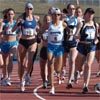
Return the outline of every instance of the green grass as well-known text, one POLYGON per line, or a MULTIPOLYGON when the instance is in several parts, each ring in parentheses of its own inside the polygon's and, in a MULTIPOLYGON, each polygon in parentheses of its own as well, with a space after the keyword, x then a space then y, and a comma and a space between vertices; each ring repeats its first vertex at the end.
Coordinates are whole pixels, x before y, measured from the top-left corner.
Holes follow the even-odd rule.
MULTIPOLYGON (((33 3, 34 5, 34 14, 36 14, 40 16, 41 18, 42 19, 45 14, 47 14, 49 8, 53 6, 56 7, 60 8, 62 10, 64 8, 66 8, 66 5, 62 4, 52 4, 42 3, 37 2, 33 3)), ((15 12, 17 12, 16 17, 20 14, 17 13, 21 13, 25 11, 24 10, 25 2, 12 2, 12 0, 8 1, 10 0, 1 0, 0 3, 0 11, 4 10, 6 8, 10 8, 8 7, 14 8, 15 12)), ((95 16, 100 17, 100 7, 98 6, 90 6, 92 7, 93 7, 96 12, 95 16)), ((81 5, 84 11, 87 7, 91 7, 89 6, 86 6, 82 5, 84 6, 81 5)), ((95 20, 100 22, 100 19, 97 19, 95 20)), ((1 13, 0 16, 2 17, 1 13)))

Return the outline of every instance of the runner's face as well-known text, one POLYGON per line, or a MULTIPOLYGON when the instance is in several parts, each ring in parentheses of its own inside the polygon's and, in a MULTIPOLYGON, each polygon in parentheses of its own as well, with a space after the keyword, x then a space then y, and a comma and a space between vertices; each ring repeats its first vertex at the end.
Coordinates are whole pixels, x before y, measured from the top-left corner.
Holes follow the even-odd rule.
POLYGON ((52 16, 53 20, 60 20, 61 16, 61 14, 53 14, 52 16))
POLYGON ((50 16, 46 16, 45 22, 48 23, 51 21, 51 17, 50 16))
POLYGON ((15 15, 14 12, 15 11, 10 10, 7 15, 9 17, 7 18, 13 19, 15 15))
POLYGON ((81 17, 83 15, 82 10, 82 8, 81 10, 80 8, 76 10, 76 16, 81 17))
POLYGON ((68 10, 69 15, 75 15, 75 6, 74 5, 70 5, 69 9, 68 10))
POLYGON ((90 13, 88 13, 85 15, 88 20, 93 20, 94 16, 94 14, 90 13))
POLYGON ((33 10, 33 8, 26 8, 26 13, 28 13, 32 14, 33 10))

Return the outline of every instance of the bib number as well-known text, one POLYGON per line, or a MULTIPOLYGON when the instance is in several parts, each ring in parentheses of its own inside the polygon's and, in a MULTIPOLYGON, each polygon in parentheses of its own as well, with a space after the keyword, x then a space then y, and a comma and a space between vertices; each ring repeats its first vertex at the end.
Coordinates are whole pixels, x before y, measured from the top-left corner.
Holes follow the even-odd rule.
POLYGON ((29 29, 28 31, 26 31, 27 36, 28 35, 32 35, 32 33, 29 29))
POLYGON ((54 40, 57 41, 57 39, 58 41, 57 36, 54 36, 54 40))
POLYGON ((8 35, 12 35, 16 33, 14 32, 12 32, 11 28, 9 29, 7 29, 6 34, 8 35))
POLYGON ((63 41, 62 40, 62 36, 56 35, 54 35, 50 38, 52 38, 52 41, 57 42, 63 41))
POLYGON ((23 32, 24 35, 28 35, 31 36, 35 34, 35 30, 31 29, 24 29, 23 32))

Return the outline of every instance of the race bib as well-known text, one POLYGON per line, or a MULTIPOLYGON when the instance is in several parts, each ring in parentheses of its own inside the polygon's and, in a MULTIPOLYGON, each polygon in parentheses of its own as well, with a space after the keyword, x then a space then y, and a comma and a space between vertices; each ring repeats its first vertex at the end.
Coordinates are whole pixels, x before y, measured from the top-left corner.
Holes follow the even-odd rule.
POLYGON ((51 32, 50 40, 54 42, 61 42, 63 37, 62 34, 61 35, 59 31, 58 33, 54 33, 52 34, 51 32))
POLYGON ((33 29, 23 29, 23 34, 26 35, 32 36, 35 35, 35 30, 33 29))
POLYGON ((93 29, 90 29, 86 30, 86 32, 87 36, 88 34, 87 39, 94 39, 95 37, 95 30, 93 29))
POLYGON ((13 35, 17 33, 13 32, 12 33, 12 28, 8 28, 10 29, 7 29, 6 34, 9 35, 13 35))
POLYGON ((52 37, 52 41, 58 41, 59 40, 58 35, 53 35, 52 37))

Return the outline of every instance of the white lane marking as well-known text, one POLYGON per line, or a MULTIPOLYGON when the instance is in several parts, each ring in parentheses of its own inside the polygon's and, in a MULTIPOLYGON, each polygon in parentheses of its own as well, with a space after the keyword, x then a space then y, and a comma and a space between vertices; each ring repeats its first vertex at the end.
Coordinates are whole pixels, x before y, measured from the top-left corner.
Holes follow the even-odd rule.
MULTIPOLYGON (((38 92, 38 89, 43 87, 43 85, 39 85, 41 86, 37 86, 33 91, 33 94, 38 98, 41 100, 47 100, 38 95, 37 90, 38 92)), ((56 83, 55 81, 54 83, 56 83)))
POLYGON ((38 98, 41 100, 47 100, 38 95, 37 91, 39 91, 37 90, 43 86, 44 85, 41 85, 37 87, 33 90, 33 94, 38 98))

